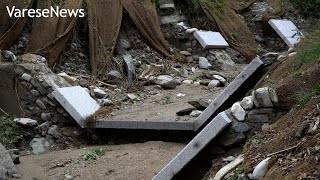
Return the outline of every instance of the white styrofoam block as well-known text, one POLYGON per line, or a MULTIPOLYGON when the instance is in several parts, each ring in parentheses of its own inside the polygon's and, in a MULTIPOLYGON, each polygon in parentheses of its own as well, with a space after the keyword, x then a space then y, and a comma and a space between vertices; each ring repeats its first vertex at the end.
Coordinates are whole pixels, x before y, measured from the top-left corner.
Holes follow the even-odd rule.
POLYGON ((202 46, 202 47, 206 49, 213 48, 224 48, 229 47, 229 45, 223 37, 219 32, 205 31, 196 31, 194 34, 194 36, 199 42, 202 46))
POLYGON ((278 19, 270 19, 268 23, 270 24, 270 25, 278 34, 285 42, 289 47, 291 47, 298 43, 301 39, 303 36, 295 25, 290 20, 278 19))
POLYGON ((55 98, 65 109, 77 122, 82 128, 85 127, 86 124, 85 120, 90 116, 100 109, 100 105, 91 97, 89 93, 85 91, 86 90, 79 86, 72 86, 74 87, 70 87, 58 88, 52 93, 55 98))

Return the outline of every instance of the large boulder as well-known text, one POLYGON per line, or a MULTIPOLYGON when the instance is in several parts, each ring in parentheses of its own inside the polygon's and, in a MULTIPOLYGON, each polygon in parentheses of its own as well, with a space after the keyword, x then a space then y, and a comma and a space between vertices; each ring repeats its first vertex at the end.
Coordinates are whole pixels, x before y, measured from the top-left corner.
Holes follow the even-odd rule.
POLYGON ((0 180, 5 179, 9 178, 7 177, 12 177, 13 175, 16 171, 15 165, 14 164, 9 153, 1 143, 0 144, 0 180))

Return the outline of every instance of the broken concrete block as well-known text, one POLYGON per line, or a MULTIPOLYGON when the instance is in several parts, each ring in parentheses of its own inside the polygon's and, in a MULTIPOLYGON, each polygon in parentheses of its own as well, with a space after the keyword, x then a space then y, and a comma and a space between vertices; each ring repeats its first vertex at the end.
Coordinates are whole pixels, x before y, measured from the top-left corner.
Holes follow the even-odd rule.
POLYGON ((175 24, 182 21, 186 21, 188 19, 185 16, 178 14, 175 13, 175 14, 165 16, 161 16, 160 19, 161 25, 171 24, 175 24))
POLYGON ((73 86, 75 87, 70 87, 60 88, 56 89, 52 94, 56 99, 65 109, 77 122, 82 128, 85 127, 86 122, 85 121, 86 119, 100 109, 100 106, 82 87, 78 86, 73 86))
POLYGON ((301 38, 303 38, 303 35, 295 25, 290 20, 280 19, 270 19, 268 23, 271 25, 271 26, 284 41, 289 47, 293 47, 296 44, 300 42, 301 38))
POLYGON ((223 37, 219 32, 205 31, 197 31, 194 33, 194 37, 197 39, 204 49, 215 48, 224 48, 229 47, 229 45, 223 37))
POLYGON ((152 179, 155 180, 169 180, 171 179, 177 174, 204 148, 227 126, 231 121, 224 111, 215 117, 198 135, 179 152, 177 156, 175 156, 157 175, 152 179))

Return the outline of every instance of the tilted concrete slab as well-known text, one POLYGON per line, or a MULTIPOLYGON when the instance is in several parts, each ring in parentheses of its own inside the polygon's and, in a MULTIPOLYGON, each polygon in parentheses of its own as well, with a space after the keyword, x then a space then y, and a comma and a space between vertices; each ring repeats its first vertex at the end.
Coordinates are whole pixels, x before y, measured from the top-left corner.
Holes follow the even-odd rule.
POLYGON ((77 122, 82 128, 84 128, 86 124, 86 119, 100 109, 100 105, 91 97, 89 93, 85 91, 82 87, 78 86, 74 86, 72 87, 58 88, 54 90, 52 94, 55 98, 65 109, 77 122))
POLYGON ((229 47, 229 44, 227 42, 219 32, 205 31, 196 31, 194 34, 194 36, 202 46, 204 49, 215 48, 225 48, 229 47))
POLYGON ((211 118, 219 109, 221 107, 231 98, 232 98, 232 95, 236 93, 244 83, 250 79, 257 71, 260 71, 260 68, 263 67, 263 62, 257 57, 233 80, 213 101, 203 112, 202 114, 195 119, 194 124, 195 131, 197 130, 211 118))
POLYGON ((193 121, 187 122, 174 122, 154 121, 145 121, 125 120, 109 120, 101 119, 96 121, 95 128, 101 128, 120 129, 146 129, 165 130, 186 130, 191 131, 195 128, 194 127, 193 121))
POLYGON ((299 30, 290 20, 280 19, 270 19, 268 23, 270 24, 270 25, 284 41, 289 47, 291 47, 300 42, 301 38, 303 38, 303 34, 301 34, 299 30))
POLYGON ((171 160, 153 179, 154 180, 169 180, 171 179, 183 169, 194 157, 214 139, 231 121, 224 111, 215 117, 199 134, 178 153, 178 155, 171 160))

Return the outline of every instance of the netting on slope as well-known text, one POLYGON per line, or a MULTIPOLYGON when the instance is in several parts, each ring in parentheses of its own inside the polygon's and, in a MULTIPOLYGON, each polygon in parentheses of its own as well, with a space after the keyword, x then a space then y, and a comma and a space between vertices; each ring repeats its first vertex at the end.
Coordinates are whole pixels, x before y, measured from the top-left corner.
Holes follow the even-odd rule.
POLYGON ((246 24, 239 16, 235 11, 235 9, 240 10, 249 7, 254 1, 249 1, 243 6, 234 3, 233 0, 200 0, 200 4, 205 13, 209 20, 217 26, 220 32, 230 45, 233 48, 240 52, 247 60, 249 63, 257 55, 258 51, 258 46, 255 41, 254 35, 250 31, 246 24))
MULTIPOLYGON (((30 38, 30 42, 27 47, 26 52, 30 53, 41 54, 46 56, 48 61, 49 67, 52 67, 59 56, 70 36, 78 18, 73 16, 68 16, 66 17, 43 17, 35 18, 32 26, 32 30, 30 38)), ((69 0, 62 4, 61 2, 60 8, 74 10, 80 9, 82 6, 82 0, 69 0)), ((51 0, 42 0, 37 2, 37 8, 42 9, 49 9, 53 5, 51 0)))
POLYGON ((7 11, 7 6, 11 11, 11 9, 14 5, 17 9, 27 8, 32 6, 33 0, 24 0, 26 1, 18 0, 1 0, 0 3, 0 49, 7 49, 14 44, 15 40, 17 39, 19 35, 22 31, 27 21, 27 17, 15 18, 11 18, 9 15, 7 11))

